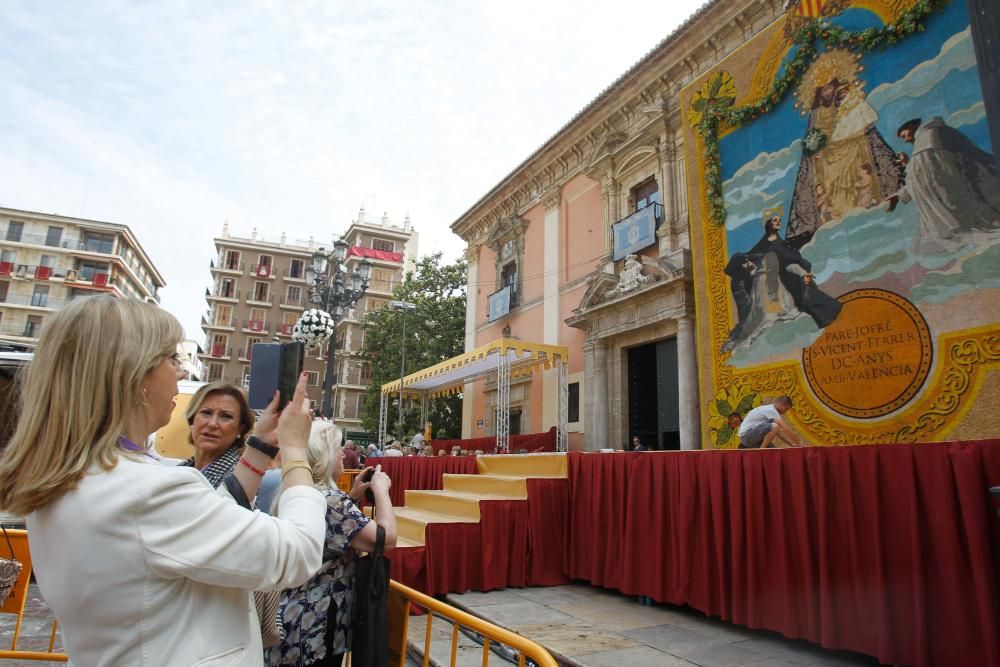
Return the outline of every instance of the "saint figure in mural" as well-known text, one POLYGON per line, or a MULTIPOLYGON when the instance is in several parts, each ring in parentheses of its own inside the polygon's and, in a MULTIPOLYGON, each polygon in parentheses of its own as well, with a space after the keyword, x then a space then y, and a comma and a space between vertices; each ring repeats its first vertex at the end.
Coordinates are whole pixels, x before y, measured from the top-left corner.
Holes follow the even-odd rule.
POLYGON ((834 49, 823 54, 810 66, 796 91, 797 105, 809 118, 793 195, 786 242, 797 249, 809 241, 818 228, 827 222, 839 218, 852 209, 873 207, 900 188, 903 170, 891 148, 875 127, 879 115, 864 97, 864 82, 858 78, 858 56, 851 52, 834 49))
POLYGON ((905 184, 901 191, 889 199, 889 211, 894 210, 897 200, 905 203, 914 201, 919 211, 920 231, 918 242, 925 251, 940 250, 941 241, 961 241, 963 233, 977 230, 987 231, 1000 229, 1000 183, 992 155, 980 149, 960 131, 947 125, 939 116, 925 122, 915 118, 901 125, 897 134, 905 142, 913 145, 911 157, 900 154, 901 161, 907 163, 905 184))
POLYGON ((838 301, 823 292, 816 286, 810 263, 797 249, 780 236, 782 222, 781 209, 765 210, 763 237, 746 253, 734 253, 724 271, 729 276, 732 293, 737 309, 737 321, 722 349, 723 353, 731 351, 741 345, 750 344, 754 338, 776 321, 793 319, 804 313, 812 317, 818 328, 824 328, 836 319, 842 307, 838 301))

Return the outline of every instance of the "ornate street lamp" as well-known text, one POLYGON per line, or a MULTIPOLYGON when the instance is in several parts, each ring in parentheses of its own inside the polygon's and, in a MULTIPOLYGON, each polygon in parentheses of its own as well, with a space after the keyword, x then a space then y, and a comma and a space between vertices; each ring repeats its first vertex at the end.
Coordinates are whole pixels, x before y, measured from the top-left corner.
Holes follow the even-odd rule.
POLYGON ((309 287, 309 301, 328 313, 334 322, 334 333, 329 337, 326 373, 324 383, 321 414, 328 419, 333 419, 333 388, 335 381, 334 364, 337 341, 336 326, 339 322, 363 295, 369 285, 372 268, 371 261, 364 257, 354 270, 349 273, 343 263, 347 256, 348 244, 342 240, 334 242, 334 250, 327 254, 322 247, 312 255, 312 265, 306 268, 306 280, 309 287))

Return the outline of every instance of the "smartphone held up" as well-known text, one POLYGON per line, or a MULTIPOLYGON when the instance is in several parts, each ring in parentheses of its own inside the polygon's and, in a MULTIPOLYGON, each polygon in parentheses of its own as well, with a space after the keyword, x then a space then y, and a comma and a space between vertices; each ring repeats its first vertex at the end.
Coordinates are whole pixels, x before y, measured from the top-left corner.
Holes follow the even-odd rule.
POLYGON ((298 378, 302 371, 304 356, 304 344, 300 342, 288 342, 284 343, 258 343, 252 346, 248 402, 251 409, 262 410, 270 403, 276 390, 280 391, 280 400, 279 409, 283 409, 293 397, 298 378))

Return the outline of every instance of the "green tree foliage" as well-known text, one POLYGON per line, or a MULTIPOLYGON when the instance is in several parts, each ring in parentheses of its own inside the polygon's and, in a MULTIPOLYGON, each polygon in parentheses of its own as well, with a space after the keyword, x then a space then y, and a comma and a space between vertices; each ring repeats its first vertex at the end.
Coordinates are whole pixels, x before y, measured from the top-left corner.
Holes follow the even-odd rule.
MULTIPOLYGON (((405 375, 464 353, 467 268, 464 259, 451 264, 442 264, 441 252, 420 259, 414 272, 407 273, 403 281, 393 292, 393 299, 413 303, 418 307, 414 314, 406 314, 385 308, 363 318, 364 344, 359 356, 371 364, 371 383, 366 398, 364 428, 372 434, 378 434, 381 384, 400 379, 401 363, 401 340, 405 316, 405 375)), ((461 437, 461 393, 453 396, 428 400, 428 419, 433 423, 434 438, 461 437)), ((421 430, 419 400, 405 399, 403 407, 404 424, 402 435, 398 434, 398 396, 391 396, 388 403, 387 432, 407 442, 412 435, 421 430)))

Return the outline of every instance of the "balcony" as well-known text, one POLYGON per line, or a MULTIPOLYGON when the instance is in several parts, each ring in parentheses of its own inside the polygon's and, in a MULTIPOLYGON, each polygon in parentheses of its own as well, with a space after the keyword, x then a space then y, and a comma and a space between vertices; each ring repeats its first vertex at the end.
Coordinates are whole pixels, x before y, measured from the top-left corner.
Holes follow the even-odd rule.
POLYGON ((265 320, 243 320, 243 331, 247 333, 256 333, 267 334, 269 331, 269 323, 265 320))
POLYGON ((304 267, 293 275, 291 268, 287 268, 282 271, 282 279, 286 281, 305 283, 305 270, 304 267))
POLYGON ((208 350, 199 354, 200 357, 211 359, 218 359, 227 360, 231 359, 232 351, 232 346, 220 345, 212 345, 208 350))
POLYGON ((210 263, 210 272, 228 275, 243 275, 245 268, 245 262, 226 262, 224 257, 221 257, 210 263))
POLYGON ((248 343, 240 349, 239 356, 240 361, 252 361, 252 356, 253 344, 248 343))
POLYGON ((260 294, 248 293, 246 300, 247 305, 269 308, 273 305, 269 294, 260 294))
POLYGON ((302 310, 305 308, 302 297, 290 297, 286 295, 282 299, 278 307, 296 310, 302 310))
POLYGON ((366 292, 368 294, 376 293, 391 296, 394 289, 402 282, 397 280, 381 280, 371 279, 366 292))
POLYGON ((291 337, 294 329, 294 324, 281 323, 278 327, 276 334, 280 337, 291 337))
POLYGON ((341 373, 339 381, 339 385, 347 385, 360 388, 366 388, 370 383, 370 373, 362 371, 363 370, 355 367, 350 369, 345 373, 341 373))
POLYGON ((212 329, 234 331, 235 329, 235 318, 231 316, 227 318, 223 317, 217 317, 210 319, 202 316, 202 329, 212 329))
POLYGON ((28 342, 23 339, 38 339, 41 329, 41 324, 36 322, 28 322, 23 324, 0 324, 0 339, 15 339, 19 342, 28 342))
POLYGON ((82 240, 74 238, 54 238, 46 235, 26 233, 22 233, 10 238, 6 236, 2 240, 7 243, 19 243, 27 245, 38 246, 106 255, 115 255, 115 244, 107 239, 86 239, 82 240))
POLYGON ((9 294, 0 299, 0 304, 8 306, 31 308, 37 308, 47 310, 56 310, 61 308, 66 305, 69 301, 65 299, 50 298, 48 294, 18 295, 9 294))
POLYGON ((216 287, 213 291, 206 287, 205 296, 208 301, 221 301, 225 302, 238 303, 241 295, 240 290, 231 287, 228 289, 224 289, 220 287, 216 287))
POLYGON ((275 278, 275 272, 271 264, 259 264, 251 266, 251 275, 256 278, 261 279, 268 279, 270 280, 275 278))

